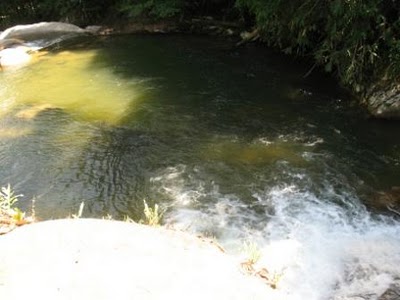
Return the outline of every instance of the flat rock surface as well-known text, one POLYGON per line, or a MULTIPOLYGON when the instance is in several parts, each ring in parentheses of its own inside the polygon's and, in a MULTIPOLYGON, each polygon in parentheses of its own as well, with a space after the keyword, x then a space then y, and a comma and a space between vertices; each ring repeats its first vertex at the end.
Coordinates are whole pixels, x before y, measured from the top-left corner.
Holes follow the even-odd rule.
POLYGON ((160 228, 156 228, 123 222, 89 219, 68 219, 42 222, 24 226, 0 237, 0 299, 53 299, 119 299, 264 299, 270 288, 256 277, 243 275, 240 271, 238 260, 220 251, 216 246, 184 233, 160 228))

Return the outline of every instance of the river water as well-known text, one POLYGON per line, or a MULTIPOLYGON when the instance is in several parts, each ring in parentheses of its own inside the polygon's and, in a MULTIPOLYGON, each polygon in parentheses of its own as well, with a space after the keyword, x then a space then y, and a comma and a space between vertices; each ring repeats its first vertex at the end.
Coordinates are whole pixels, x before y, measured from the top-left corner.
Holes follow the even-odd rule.
POLYGON ((28 211, 34 197, 36 214, 41 219, 59 218, 77 213, 80 203, 85 202, 83 217, 142 218, 144 198, 151 205, 158 203, 165 210, 164 223, 190 231, 214 237, 231 253, 240 254, 243 241, 257 243, 261 253, 260 264, 279 277, 278 288, 268 296, 280 299, 377 299, 389 286, 400 279, 400 222, 384 205, 374 202, 372 195, 400 185, 400 123, 372 120, 331 80, 316 71, 305 78, 309 66, 256 45, 237 48, 225 40, 206 37, 140 36, 118 36, 77 42, 43 53, 29 66, 0 73, 0 176, 2 185, 11 184, 16 192, 26 195, 18 201, 21 208, 28 211))

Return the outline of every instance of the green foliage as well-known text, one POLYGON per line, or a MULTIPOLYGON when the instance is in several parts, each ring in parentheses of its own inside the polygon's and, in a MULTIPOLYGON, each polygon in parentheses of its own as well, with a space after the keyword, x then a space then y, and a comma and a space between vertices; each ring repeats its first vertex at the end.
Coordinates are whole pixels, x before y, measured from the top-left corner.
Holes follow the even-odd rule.
POLYGON ((13 190, 11 188, 10 184, 8 184, 7 187, 3 187, 1 188, 0 197, 0 212, 3 213, 8 214, 12 214, 12 212, 16 209, 13 207, 17 202, 19 197, 22 197, 22 195, 15 195, 13 190))
POLYGON ((322 40, 315 52, 316 59, 319 63, 324 64, 327 71, 336 70, 340 79, 346 84, 350 86, 357 92, 362 92, 367 88, 375 74, 379 69, 385 55, 384 52, 387 47, 385 40, 388 34, 385 18, 380 12, 379 3, 382 2, 378 0, 358 1, 349 1, 335 0, 330 4, 322 40))
POLYGON ((334 72, 342 83, 361 93, 365 92, 371 84, 384 80, 392 80, 400 75, 399 34, 400 28, 398 18, 400 6, 395 0, 333 0, 328 2, 320 0, 295 0, 291 1, 277 0, 237 0, 237 6, 242 10, 246 9, 254 14, 257 25, 260 29, 266 41, 271 45, 280 48, 285 52, 312 57, 329 72, 334 72))
POLYGON ((234 4, 235 0, 104 0, 100 1, 96 0, 15 0, 0 2, 0 21, 5 26, 12 24, 40 21, 64 21, 71 22, 78 25, 84 25, 89 23, 104 22, 105 18, 113 19, 123 17, 132 18, 143 17, 151 19, 160 19, 176 17, 180 17, 184 15, 213 15, 218 14, 222 17, 229 13, 234 4))
POLYGON ((389 61, 387 77, 390 78, 394 78, 395 80, 399 80, 400 74, 400 39, 396 38, 393 38, 390 43, 389 50, 388 61, 389 61))
POLYGON ((184 0, 124 0, 118 5, 119 11, 120 11, 126 14, 130 17, 147 16, 158 18, 166 18, 175 16, 182 12, 182 9, 184 5, 184 0))
POLYGON ((78 25, 83 25, 101 20, 106 13, 114 12, 114 5, 119 0, 105 0, 101 1, 93 0, 15 0, 11 1, 2 1, 0 4, 0 21, 3 27, 18 23, 25 23, 41 21, 65 21, 77 24, 78 25))

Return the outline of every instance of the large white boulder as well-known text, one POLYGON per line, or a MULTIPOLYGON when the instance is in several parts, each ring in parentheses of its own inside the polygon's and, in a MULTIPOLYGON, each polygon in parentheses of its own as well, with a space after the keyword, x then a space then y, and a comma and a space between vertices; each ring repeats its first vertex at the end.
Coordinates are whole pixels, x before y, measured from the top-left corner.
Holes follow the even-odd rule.
POLYGON ((123 300, 138 299, 216 299, 220 300, 275 299, 267 295, 271 290, 264 282, 255 277, 242 274, 239 270, 239 264, 237 260, 222 252, 217 247, 184 233, 123 222, 87 219, 48 221, 21 227, 12 232, 0 237, 0 298, 9 300, 32 299, 51 300, 58 299, 90 300, 115 299, 123 300))
POLYGON ((0 40, 3 39, 18 38, 26 40, 30 40, 30 36, 46 36, 47 34, 56 33, 60 35, 64 33, 87 33, 87 31, 75 25, 66 23, 58 22, 42 22, 38 23, 25 25, 18 25, 7 29, 0 34, 0 40))

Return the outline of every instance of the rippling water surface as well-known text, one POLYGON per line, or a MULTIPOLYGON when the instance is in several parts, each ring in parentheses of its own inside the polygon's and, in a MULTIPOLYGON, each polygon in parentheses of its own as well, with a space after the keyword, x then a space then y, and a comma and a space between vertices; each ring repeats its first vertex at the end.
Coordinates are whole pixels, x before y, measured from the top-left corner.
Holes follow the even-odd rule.
POLYGON ((237 48, 224 41, 202 37, 174 36, 121 36, 90 41, 50 51, 25 68, 3 72, 0 76, 0 178, 3 185, 11 183, 16 191, 25 195, 20 201, 20 207, 28 211, 32 198, 36 199, 36 214, 43 219, 63 217, 77 212, 81 201, 85 201, 84 217, 102 217, 108 215, 120 220, 127 215, 137 220, 142 217, 143 199, 151 203, 158 202, 165 210, 165 222, 180 228, 216 237, 231 253, 239 253, 244 240, 256 242, 262 254, 260 263, 280 278, 277 290, 271 290, 270 299, 377 299, 389 286, 400 279, 400 224, 396 216, 374 197, 378 191, 387 191, 400 184, 400 123, 370 120, 335 83, 316 72, 304 79, 309 67, 254 45, 237 48))

